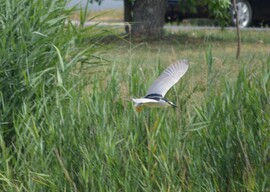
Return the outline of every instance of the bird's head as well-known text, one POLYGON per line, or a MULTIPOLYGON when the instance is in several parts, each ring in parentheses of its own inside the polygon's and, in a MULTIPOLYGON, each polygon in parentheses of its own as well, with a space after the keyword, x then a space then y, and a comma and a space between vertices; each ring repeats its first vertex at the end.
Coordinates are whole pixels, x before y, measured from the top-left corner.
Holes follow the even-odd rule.
POLYGON ((172 107, 177 108, 177 107, 173 102, 169 101, 167 101, 169 105, 170 104, 172 107))

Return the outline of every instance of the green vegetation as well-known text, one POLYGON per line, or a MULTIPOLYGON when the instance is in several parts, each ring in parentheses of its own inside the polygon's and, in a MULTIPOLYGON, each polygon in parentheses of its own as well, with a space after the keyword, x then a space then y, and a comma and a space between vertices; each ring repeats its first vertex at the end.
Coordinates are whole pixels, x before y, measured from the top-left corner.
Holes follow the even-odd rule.
MULTIPOLYGON (((0 191, 270 191, 270 109, 270 79, 269 38, 267 32, 243 31, 243 44, 240 61, 235 61, 235 34, 231 31, 205 31, 167 32, 162 40, 149 42, 139 42, 129 38, 116 38, 108 34, 108 30, 94 26, 87 28, 76 27, 67 21, 74 11, 64 9, 66 3, 60 0, 44 1, 15 0, 1 2, 0 26, 1 30, 0 71, 0 191), (190 69, 181 81, 169 91, 167 97, 178 105, 178 109, 146 109, 140 113, 135 112, 128 98, 143 96, 152 82, 169 63, 182 58, 190 59, 190 69)), ((82 11, 80 17, 85 19, 86 14, 82 11)))

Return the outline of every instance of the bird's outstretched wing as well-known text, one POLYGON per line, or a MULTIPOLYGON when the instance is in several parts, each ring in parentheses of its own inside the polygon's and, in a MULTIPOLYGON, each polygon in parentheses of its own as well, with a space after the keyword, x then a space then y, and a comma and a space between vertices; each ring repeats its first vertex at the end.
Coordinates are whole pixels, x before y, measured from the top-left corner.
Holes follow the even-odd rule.
POLYGON ((145 98, 141 98, 137 99, 133 98, 131 100, 136 103, 140 104, 149 103, 158 103, 158 100, 151 99, 145 98))
POLYGON ((185 74, 188 68, 188 61, 186 60, 181 60, 169 66, 154 82, 150 87, 147 93, 147 95, 155 93, 158 94, 162 95, 164 97, 167 92, 174 84, 178 82, 181 77, 185 74))

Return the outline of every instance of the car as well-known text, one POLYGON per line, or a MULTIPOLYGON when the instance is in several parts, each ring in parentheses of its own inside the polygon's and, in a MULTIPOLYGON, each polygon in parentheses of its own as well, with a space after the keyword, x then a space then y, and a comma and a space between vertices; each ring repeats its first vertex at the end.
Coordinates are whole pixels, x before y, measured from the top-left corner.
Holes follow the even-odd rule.
POLYGON ((175 21, 180 22, 184 19, 189 18, 208 18, 209 16, 209 12, 207 8, 208 7, 201 6, 197 6, 195 9, 197 10, 191 10, 186 1, 182 1, 181 4, 181 8, 180 5, 179 0, 168 0, 167 3, 165 19, 166 19, 166 22, 173 22, 175 21))
MULTIPOLYGON (((239 25, 242 28, 250 26, 253 23, 263 22, 267 22, 270 21, 270 1, 268 0, 236 0, 236 7, 238 11, 239 25)), ((208 18, 210 17, 209 10, 204 6, 200 6, 196 7, 197 11, 195 12, 185 11, 184 13, 183 9, 185 9, 186 5, 186 0, 183 0, 181 4, 181 8, 180 5, 179 0, 168 0, 166 11, 166 20, 167 22, 172 21, 181 21, 186 18, 208 18)), ((230 12, 232 20, 232 22, 235 26, 236 22, 236 13, 233 8, 232 6, 230 12)))

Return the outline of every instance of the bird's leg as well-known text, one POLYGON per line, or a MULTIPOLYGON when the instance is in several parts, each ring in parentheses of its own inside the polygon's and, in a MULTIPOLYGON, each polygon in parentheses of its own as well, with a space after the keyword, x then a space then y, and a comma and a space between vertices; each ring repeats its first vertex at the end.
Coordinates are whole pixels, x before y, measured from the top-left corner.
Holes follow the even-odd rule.
POLYGON ((135 106, 136 113, 137 112, 138 112, 142 111, 143 107, 142 105, 138 105, 140 106, 135 106))

